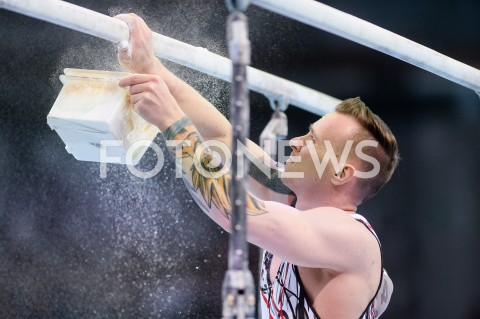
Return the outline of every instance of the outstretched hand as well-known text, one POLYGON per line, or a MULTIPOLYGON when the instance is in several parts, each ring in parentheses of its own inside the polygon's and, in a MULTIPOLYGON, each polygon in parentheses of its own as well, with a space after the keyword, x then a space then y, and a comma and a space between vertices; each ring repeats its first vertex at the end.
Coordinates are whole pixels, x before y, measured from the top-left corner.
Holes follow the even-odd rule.
POLYGON ((158 73, 157 68, 160 62, 155 56, 152 43, 152 31, 146 24, 143 19, 132 13, 127 14, 121 14, 114 17, 125 22, 129 27, 130 33, 129 46, 126 46, 119 49, 118 55, 118 59, 121 65, 132 73, 136 73, 153 74, 158 73))
POLYGON ((171 94, 165 82, 158 75, 142 74, 132 74, 122 79, 118 84, 122 87, 129 87, 129 91, 131 95, 130 101, 135 111, 143 118, 147 121, 159 127, 161 131, 165 131, 169 127, 175 122, 182 118, 185 114, 178 105, 175 99, 171 94))

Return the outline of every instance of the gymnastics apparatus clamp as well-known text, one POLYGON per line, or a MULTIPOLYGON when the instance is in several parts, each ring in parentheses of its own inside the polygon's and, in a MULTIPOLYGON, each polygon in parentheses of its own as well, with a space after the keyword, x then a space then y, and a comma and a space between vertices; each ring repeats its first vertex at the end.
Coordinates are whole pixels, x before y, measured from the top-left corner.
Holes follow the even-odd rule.
MULTIPOLYGON (((227 23, 227 36, 231 60, 212 53, 203 48, 192 46, 156 33, 153 34, 154 50, 157 56, 197 70, 232 83, 231 97, 232 149, 236 151, 238 143, 246 144, 249 127, 249 106, 248 89, 259 92, 268 98, 274 111, 272 119, 261 134, 261 143, 287 135, 287 118, 283 112, 290 104, 319 115, 333 111, 340 100, 248 66, 250 62, 250 43, 248 37, 248 24, 244 13, 249 4, 250 0, 225 0, 230 12, 227 23)), ((474 68, 382 28, 313 0, 251 0, 253 4, 353 41, 410 63, 475 91, 480 96, 480 70, 474 68)), ((246 235, 245 192, 244 175, 247 171, 247 165, 241 152, 234 152, 232 159, 232 231, 230 236, 228 268, 223 285, 223 319, 255 318, 255 297, 253 277, 248 267, 246 235), (238 161, 244 164, 237 168, 238 161)), ((5 9, 43 20, 105 39, 118 44, 129 40, 129 28, 123 21, 59 0, 0 0, 0 8, 5 9)), ((273 146, 269 153, 273 158, 276 154, 276 150, 273 146)))

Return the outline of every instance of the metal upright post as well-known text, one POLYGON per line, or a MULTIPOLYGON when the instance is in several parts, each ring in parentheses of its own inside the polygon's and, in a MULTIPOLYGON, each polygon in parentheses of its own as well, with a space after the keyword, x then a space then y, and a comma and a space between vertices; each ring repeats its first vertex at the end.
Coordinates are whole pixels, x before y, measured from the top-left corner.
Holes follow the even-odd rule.
POLYGON ((238 147, 239 143, 246 145, 249 129, 249 100, 246 73, 247 67, 250 63, 250 43, 248 37, 248 27, 247 19, 244 13, 248 5, 249 0, 226 0, 230 13, 227 22, 227 36, 229 47, 229 52, 232 64, 231 112, 232 134, 232 171, 231 196, 232 210, 231 221, 232 227, 229 244, 228 264, 229 268, 225 276, 223 284, 223 310, 222 315, 224 319, 250 319, 255 317, 255 287, 252 274, 248 268, 248 248, 246 238, 246 192, 244 180, 248 170, 248 164, 238 147))

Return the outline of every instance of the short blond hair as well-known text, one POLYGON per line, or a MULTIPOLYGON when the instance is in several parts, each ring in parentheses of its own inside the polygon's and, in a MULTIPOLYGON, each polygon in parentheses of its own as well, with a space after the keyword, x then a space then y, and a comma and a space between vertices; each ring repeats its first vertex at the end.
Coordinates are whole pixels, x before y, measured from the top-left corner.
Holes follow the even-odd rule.
POLYGON ((390 129, 381 118, 372 112, 359 97, 345 100, 335 107, 336 112, 353 117, 360 125, 362 129, 356 132, 353 138, 356 144, 367 139, 378 141, 380 147, 373 148, 369 148, 366 154, 373 157, 379 161, 380 165, 380 171, 377 176, 363 181, 361 185, 363 191, 364 199, 372 198, 390 179, 394 172, 398 164, 400 158, 398 148, 397 140, 390 129))

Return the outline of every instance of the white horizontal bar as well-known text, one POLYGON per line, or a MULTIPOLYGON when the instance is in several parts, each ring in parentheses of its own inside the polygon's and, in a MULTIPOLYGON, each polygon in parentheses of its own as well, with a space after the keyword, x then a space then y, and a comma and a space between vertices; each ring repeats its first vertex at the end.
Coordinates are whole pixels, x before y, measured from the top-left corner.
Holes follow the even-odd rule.
MULTIPOLYGON (((123 40, 128 40, 129 36, 128 26, 123 21, 65 2, 57 0, 0 0, 0 7, 69 28, 99 37, 117 43, 123 40)), ((333 111, 340 100, 306 87, 256 69, 249 67, 247 80, 249 88, 270 98, 285 100, 290 104, 319 115, 333 111)), ((159 34, 154 32, 153 38, 155 54, 159 57, 200 71, 215 77, 231 82, 232 65, 229 59, 210 52, 207 49, 190 45, 159 34)))
POLYGON ((96 12, 67 2, 56 0, 0 0, 0 7, 12 11, 35 18, 46 21, 98 37, 117 43, 125 39, 129 39, 129 30, 127 25, 121 21, 96 12))
MULTIPOLYGON (((247 79, 249 89, 263 94, 269 98, 286 99, 288 103, 313 113, 320 115, 333 111, 336 105, 340 103, 340 100, 293 82, 248 66, 248 74, 247 79)), ((153 39, 154 43, 154 50, 159 57, 181 64, 229 82, 231 82, 232 65, 229 59, 213 53, 202 47, 197 47, 154 33, 153 39)))
POLYGON ((252 0, 252 3, 263 8, 280 14, 353 41, 397 58, 476 91, 480 91, 480 70, 474 68, 437 52, 431 49, 368 22, 313 0, 252 0))

